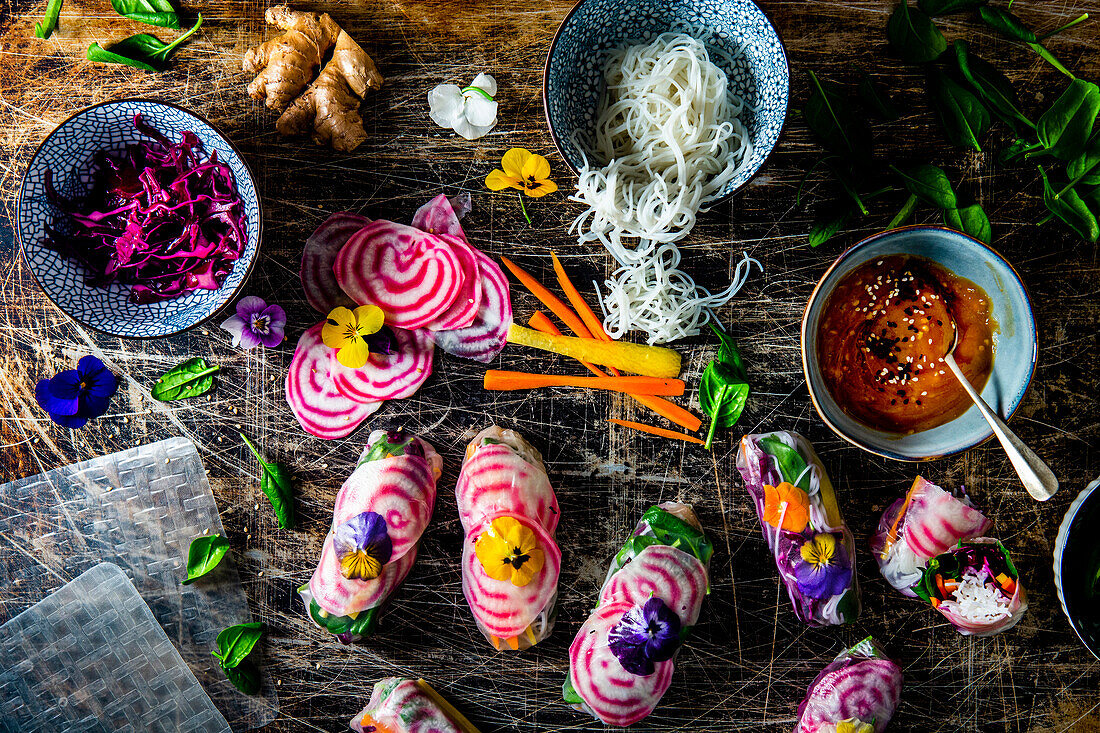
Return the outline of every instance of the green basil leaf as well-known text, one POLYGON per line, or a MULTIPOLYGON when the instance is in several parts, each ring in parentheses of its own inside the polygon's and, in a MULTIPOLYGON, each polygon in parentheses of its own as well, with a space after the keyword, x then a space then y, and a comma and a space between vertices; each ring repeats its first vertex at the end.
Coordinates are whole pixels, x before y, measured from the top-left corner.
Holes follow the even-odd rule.
POLYGON ((718 361, 711 361, 705 370, 700 383, 699 392, 700 405, 711 421, 704 448, 710 449, 717 427, 731 427, 737 422, 745 406, 750 388, 732 368, 718 361))
POLYGON ((747 376, 742 357, 736 344, 731 336, 711 322, 710 327, 720 340, 720 347, 717 356, 717 360, 732 370, 734 375, 742 381, 747 381, 747 376))
POLYGON ((1018 99, 1014 88, 1009 79, 992 65, 970 54, 966 41, 960 39, 953 42, 957 64, 962 75, 991 111, 1016 132, 1022 124, 1032 129, 1036 126, 1020 110, 1017 103, 1018 99))
POLYGON ((1044 204, 1052 214, 1089 242, 1094 244, 1100 237, 1100 224, 1095 214, 1074 188, 1070 188, 1063 192, 1055 191, 1050 182, 1046 172, 1040 168, 1044 188, 1043 195, 1044 204))
POLYGON ((857 126, 839 86, 832 82, 819 80, 814 71, 809 71, 812 91, 803 111, 803 116, 809 128, 821 141, 827 149, 861 155, 870 155, 870 137, 868 133, 857 126))
POLYGON ((187 585, 207 574, 217 567, 228 551, 230 546, 229 540, 223 536, 217 534, 209 536, 201 536, 192 541, 189 547, 187 566, 187 578, 181 582, 187 585))
POLYGON ((759 439, 758 443, 763 451, 776 459, 780 473, 784 481, 800 488, 808 493, 810 489, 810 477, 806 460, 794 449, 778 438, 770 436, 759 439))
POLYGON ((969 148, 981 153, 979 139, 988 130, 991 123, 989 112, 978 98, 964 87, 937 70, 930 74, 929 81, 934 103, 949 140, 958 147, 969 148))
POLYGON ((63 4, 63 0, 48 0, 45 13, 42 21, 36 23, 35 28, 35 37, 42 39, 48 39, 57 28, 59 18, 59 14, 63 4))
POLYGON ((981 18, 989 27, 997 31, 1007 38, 1029 44, 1038 42, 1036 34, 1024 25, 1018 17, 1009 12, 986 6, 982 6, 978 9, 981 18))
POLYGON ((894 166, 890 166, 901 178, 907 190, 911 193, 932 206, 943 209, 953 209, 957 207, 957 197, 954 191, 949 178, 941 168, 928 164, 920 164, 903 171, 894 166))
POLYGON ((1075 78, 1062 94, 1038 120, 1036 131, 1039 140, 1049 153, 1062 160, 1072 160, 1084 152, 1093 130, 1094 124, 1100 111, 1100 88, 1094 83, 1075 78))
POLYGON ((260 675, 259 668, 255 665, 251 663, 245 663, 233 668, 222 668, 227 677, 234 686, 241 692, 248 695, 256 695, 260 690, 260 675))
POLYGON ((261 489, 271 504, 276 516, 279 526, 284 529, 293 528, 295 520, 293 484, 289 472, 285 467, 278 463, 265 461, 251 441, 244 434, 239 435, 257 459, 263 470, 263 474, 261 478, 261 489))
POLYGON ((873 80, 869 74, 863 74, 858 89, 859 95, 861 99, 873 115, 885 121, 895 121, 900 117, 900 113, 896 105, 883 88, 873 80))
POLYGON ((987 244, 991 243, 992 235, 991 224, 983 208, 978 203, 959 209, 945 209, 943 213, 945 225, 967 234, 987 244))
POLYGON ((950 14, 974 9, 986 4, 989 0, 918 0, 917 5, 922 11, 931 16, 937 16, 950 14))
POLYGON ((850 211, 845 211, 838 215, 827 215, 823 218, 816 219, 812 225, 808 235, 808 240, 811 247, 816 247, 824 243, 838 234, 844 227, 850 217, 850 211))
POLYGON ((933 61, 947 49, 947 42, 943 35, 929 16, 919 9, 908 8, 908 0, 903 0, 891 15, 887 27, 887 35, 891 45, 899 56, 908 63, 921 64, 933 61))
POLYGON ((148 24, 175 29, 180 28, 179 18, 174 8, 168 0, 111 0, 112 5, 118 14, 133 20, 148 24))
POLYGON ((148 71, 158 71, 159 69, 148 63, 106 50, 99 46, 99 44, 94 42, 89 47, 86 55, 87 59, 95 62, 124 65, 148 71))
POLYGON ((236 667, 247 658, 263 634, 263 624, 259 622, 250 622, 229 627, 221 631, 216 640, 218 650, 212 653, 220 662, 223 669, 231 669, 236 667))
POLYGON ((184 362, 171 369, 158 379, 151 391, 153 397, 160 401, 173 401, 198 396, 207 392, 212 388, 214 375, 219 369, 218 365, 210 366, 202 357, 195 357, 184 362))

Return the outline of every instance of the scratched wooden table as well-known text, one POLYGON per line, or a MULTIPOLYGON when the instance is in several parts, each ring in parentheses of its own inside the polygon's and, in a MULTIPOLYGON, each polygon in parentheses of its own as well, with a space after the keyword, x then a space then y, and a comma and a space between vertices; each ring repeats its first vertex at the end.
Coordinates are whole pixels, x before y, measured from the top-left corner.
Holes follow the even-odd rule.
MULTIPOLYGON (((116 19, 106 0, 67 0, 58 33, 46 42, 31 37, 44 3, 1 0, 0 10, 0 178, 4 205, 0 307, 1 478, 7 480, 171 435, 189 436, 204 458, 255 614, 271 630, 263 648, 265 673, 277 679, 282 709, 270 731, 341 731, 381 675, 421 675, 443 690, 482 730, 600 730, 602 726, 559 701, 568 645, 591 606, 608 561, 646 506, 673 498, 693 503, 716 544, 710 598, 662 705, 636 730, 789 731, 806 686, 837 651, 871 632, 905 667, 906 686, 892 731, 1100 731, 1100 665, 1078 644, 1056 603, 1050 557, 1058 524, 1073 495, 1100 470, 1100 410, 1096 408, 1094 368, 1100 359, 1097 249, 1055 228, 1032 226, 1043 215, 1036 173, 994 170, 989 156, 953 153, 943 143, 915 73, 888 56, 883 31, 891 2, 762 2, 788 46, 796 107, 807 96, 806 69, 850 83, 865 69, 895 90, 906 113, 879 135, 897 148, 897 157, 942 162, 990 211, 997 245, 1023 274, 1036 305, 1042 347, 1034 383, 1013 424, 1062 477, 1064 490, 1045 506, 1026 497, 1001 451, 991 445, 917 468, 872 457, 839 441, 820 423, 809 402, 800 367, 798 337, 802 307, 816 280, 841 249, 884 224, 888 213, 814 251, 804 237, 814 212, 795 207, 795 188, 818 151, 795 114, 767 168, 744 193, 703 218, 684 246, 687 267, 708 285, 721 286, 744 249, 766 266, 721 314, 742 345, 755 390, 740 425, 744 430, 795 429, 813 439, 836 484, 849 523, 863 547, 882 509, 908 487, 917 469, 938 483, 968 485, 1015 554, 1031 593, 1031 610, 1014 631, 989 639, 962 638, 935 613, 888 590, 865 550, 860 557, 865 612, 852 628, 810 630, 795 621, 733 466, 738 429, 722 433, 713 452, 607 427, 606 417, 650 419, 621 397, 560 391, 488 394, 479 387, 482 366, 440 354, 433 375, 415 397, 387 405, 369 421, 372 427, 404 426, 426 436, 446 458, 437 510, 416 566, 374 638, 343 648, 307 623, 294 588, 309 577, 329 522, 332 502, 369 432, 366 425, 344 441, 326 442, 303 434, 282 399, 283 379, 297 335, 319 318, 305 303, 296 277, 301 242, 333 210, 403 221, 437 193, 472 192, 475 208, 464 223, 472 240, 492 254, 507 254, 549 281, 548 252, 554 248, 581 284, 608 272, 609 258, 595 247, 579 247, 565 227, 580 209, 560 194, 535 202, 531 227, 520 217, 515 197, 487 193, 482 179, 507 148, 520 145, 548 155, 564 191, 572 182, 547 133, 540 97, 542 60, 570 2, 390 0, 322 4, 374 55, 388 82, 363 105, 370 139, 348 157, 275 136, 273 114, 246 97, 239 57, 266 36, 262 3, 223 0, 201 5, 206 25, 162 75, 82 61, 87 45, 145 30, 116 19), (288 341, 274 350, 236 351, 214 324, 155 342, 123 341, 91 334, 68 321, 34 287, 7 226, 25 163, 43 137, 74 111, 102 100, 140 95, 180 102, 213 120, 244 152, 258 179, 266 217, 262 253, 246 291, 283 304, 289 313, 288 341), (553 637, 524 654, 496 654, 476 630, 462 597, 458 561, 462 536, 451 493, 466 439, 493 421, 522 431, 544 454, 564 512, 559 537, 564 553, 559 621, 553 637), (34 383, 93 351, 126 379, 108 415, 78 433, 53 426, 33 401, 34 383), (467 80, 478 70, 490 71, 500 83, 500 124, 488 138, 469 143, 429 123, 425 95, 437 82, 467 80), (291 466, 298 480, 301 524, 293 531, 279 531, 258 489, 256 467, 236 436, 239 428, 253 434, 266 452, 291 466), (223 365, 213 397, 165 406, 151 401, 147 390, 161 372, 194 355, 223 365)), ((953 16, 940 23, 950 35, 966 31, 978 53, 1003 61, 1029 104, 1062 87, 1062 77, 1034 57, 953 16)), ((1062 61, 1086 78, 1100 78, 1097 25, 1083 25, 1050 44, 1062 61)), ((1085 11, 1100 16, 1097 0, 1018 1, 1015 10, 1043 31, 1085 11)), ((499 361, 505 368, 579 372, 575 365, 509 348, 499 361)), ((715 347, 702 338, 684 345, 686 379, 694 385, 715 347)), ((516 289, 516 316, 528 318, 536 303, 516 289)), ((809 185, 824 195, 830 184, 815 178, 809 185)))

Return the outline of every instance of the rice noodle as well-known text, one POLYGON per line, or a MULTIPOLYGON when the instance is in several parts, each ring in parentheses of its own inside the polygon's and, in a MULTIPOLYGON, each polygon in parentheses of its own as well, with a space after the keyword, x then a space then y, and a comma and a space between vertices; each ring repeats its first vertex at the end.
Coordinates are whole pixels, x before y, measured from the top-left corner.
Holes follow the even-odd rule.
POLYGON ((571 224, 581 243, 599 241, 615 258, 621 267, 606 281, 607 295, 601 297, 605 328, 614 339, 635 328, 646 332, 649 343, 663 343, 694 334, 713 316, 712 310, 727 303, 744 283, 755 260, 745 256, 738 264, 730 287, 714 295, 678 269, 680 254, 674 243, 690 232, 700 211, 747 165, 753 146, 739 118, 744 102, 729 90, 726 74, 712 61, 704 43, 685 33, 672 32, 659 35, 651 42, 612 51, 604 70, 606 89, 599 102, 594 140, 590 146, 579 146, 585 159, 573 199, 588 206, 571 224), (603 164, 598 169, 589 162, 593 159, 603 164))

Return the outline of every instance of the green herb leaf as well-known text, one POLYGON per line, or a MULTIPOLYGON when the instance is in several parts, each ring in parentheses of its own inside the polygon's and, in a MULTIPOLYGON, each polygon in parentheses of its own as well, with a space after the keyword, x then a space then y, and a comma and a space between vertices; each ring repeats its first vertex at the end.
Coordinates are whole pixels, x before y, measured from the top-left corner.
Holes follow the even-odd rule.
POLYGON ((1043 115, 1038 120, 1036 131, 1039 140, 1051 155, 1063 160, 1072 160, 1084 152, 1100 110, 1100 88, 1096 84, 1079 79, 1073 79, 1067 88, 1043 115))
POLYGON ((230 546, 229 539, 218 534, 208 536, 201 536, 193 540, 189 547, 187 566, 187 578, 181 582, 186 586, 210 572, 218 566, 228 551, 230 546))
POLYGON ((1060 192, 1055 192, 1044 169, 1040 168, 1044 188, 1043 197, 1044 203, 1050 212, 1089 242, 1094 244, 1100 237, 1100 224, 1096 216, 1075 189, 1071 187, 1060 192))
POLYGON ((118 14, 130 19, 147 24, 176 29, 180 28, 179 18, 174 8, 168 0, 111 0, 112 5, 118 14))
POLYGON ((699 392, 700 405, 711 421, 704 448, 710 449, 717 426, 730 427, 737 422, 745 406, 750 388, 732 368, 721 362, 715 360, 710 362, 705 370, 700 383, 699 392))
POLYGON ((943 213, 945 225, 967 234, 982 242, 989 244, 992 238, 991 224, 983 208, 978 203, 959 209, 945 209, 943 213))
POLYGON ((218 650, 212 653, 220 662, 222 667, 228 670, 236 667, 247 658, 263 634, 263 624, 259 622, 250 622, 229 627, 221 631, 216 640, 218 650))
POLYGON ((1067 176, 1075 183, 1079 182, 1088 185, 1100 185, 1100 138, 1098 138, 1084 151, 1067 165, 1067 176))
POLYGON ((1029 44, 1038 42, 1036 34, 1032 31, 1016 16, 1012 13, 988 6, 981 6, 979 10, 980 17, 989 27, 997 31, 1007 38, 1029 44))
POLYGON ((941 168, 928 164, 920 164, 903 171, 895 166, 890 166, 892 170, 900 176, 907 190, 911 193, 932 206, 943 209, 953 209, 957 207, 957 198, 949 178, 941 168))
POLYGON ((35 28, 35 37, 42 39, 48 39, 56 29, 58 25, 59 14, 63 4, 63 0, 48 0, 45 13, 42 21, 36 23, 35 28))
POLYGON ((198 396, 207 392, 212 388, 214 375, 219 369, 218 365, 210 366, 202 357, 195 357, 177 365, 160 377, 152 389, 151 393, 154 398, 160 401, 173 401, 198 396))
POLYGON ((721 343, 717 356, 717 360, 732 370, 734 374, 742 381, 748 380, 742 357, 736 344, 731 336, 711 322, 709 327, 718 337, 721 343))
POLYGON ((758 443, 763 451, 776 459, 779 470, 783 480, 808 492, 810 488, 810 474, 807 469, 808 465, 806 461, 797 450, 789 446, 777 437, 768 436, 760 439, 758 443))
POLYGON ((374 443, 362 456, 357 465, 361 465, 365 463, 384 459, 389 457, 405 455, 407 446, 413 442, 414 436, 406 433, 404 439, 397 442, 389 442, 388 437, 384 436, 374 443))
MULTIPOLYGON (((342 634, 350 634, 360 636, 366 636, 372 633, 377 624, 379 607, 375 607, 361 612, 354 618, 350 616, 336 616, 332 614, 322 613, 322 609, 315 599, 311 599, 309 610, 311 618, 320 626, 335 635, 342 634)), ((308 587, 307 583, 298 589, 299 594, 308 587)))
POLYGON ((241 692, 248 695, 254 695, 258 693, 260 689, 260 675, 259 668, 255 665, 249 662, 233 668, 222 668, 230 682, 241 692))
POLYGON ((124 65, 148 71, 158 72, 160 69, 148 63, 106 50, 99 46, 98 42, 93 42, 89 47, 86 56, 88 60, 103 63, 124 65))
POLYGON ((900 117, 900 113, 895 103, 881 86, 875 82, 869 74, 863 74, 858 89, 859 95, 861 99, 873 115, 885 121, 894 121, 900 117))
POLYGON ((808 234, 808 240, 811 247, 817 247, 837 235, 844 227, 850 217, 850 211, 844 211, 836 216, 827 214, 823 217, 815 220, 808 234))
POLYGON ((947 49, 947 41, 928 15, 919 9, 908 8, 908 0, 903 0, 889 18, 887 29, 887 36, 896 53, 907 63, 921 64, 933 61, 947 49))
POLYGON ((839 86, 834 83, 820 81, 813 71, 809 71, 812 91, 803 111, 803 116, 810 130, 819 137, 826 148, 831 150, 855 154, 870 154, 870 141, 869 134, 858 129, 839 86))
POLYGON ((917 5, 922 11, 931 16, 937 16, 950 14, 974 9, 986 4, 989 0, 918 0, 917 5))
POLYGON ((945 75, 937 69, 930 74, 929 81, 934 104, 939 114, 949 140, 958 147, 969 148, 981 153, 979 139, 989 128, 991 121, 989 112, 978 98, 964 87, 945 75))
POLYGON ((1021 124, 1033 129, 1035 125, 1018 109, 1016 92, 1009 79, 992 65, 970 54, 966 41, 959 39, 953 43, 957 64, 962 75, 992 112, 1016 132, 1021 124))
POLYGON ((251 441, 244 434, 239 435, 260 463, 264 473, 261 478, 261 489, 273 507, 279 526, 285 529, 293 527, 295 523, 294 500, 293 486, 289 472, 285 467, 275 462, 265 461, 251 441))
POLYGON ((166 66, 170 56, 177 47, 198 30, 203 21, 201 14, 199 14, 195 25, 184 34, 171 43, 166 44, 150 34, 138 34, 129 37, 105 49, 94 43, 88 49, 87 58, 93 61, 126 65, 149 71, 160 71, 166 66))

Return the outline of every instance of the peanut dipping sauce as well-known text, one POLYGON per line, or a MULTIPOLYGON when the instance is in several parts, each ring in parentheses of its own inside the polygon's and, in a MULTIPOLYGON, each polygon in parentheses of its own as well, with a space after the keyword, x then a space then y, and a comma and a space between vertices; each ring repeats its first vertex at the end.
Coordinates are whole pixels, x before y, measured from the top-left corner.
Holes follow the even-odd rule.
POLYGON ((988 295, 978 286, 925 258, 907 255, 895 255, 869 260, 842 278, 826 303, 819 326, 816 353, 826 386, 837 403, 852 417, 872 428, 908 434, 933 428, 957 418, 973 403, 943 361, 955 336, 952 319, 960 337, 953 356, 972 385, 980 392, 990 375, 994 357, 993 335, 999 328, 991 313, 988 295))

